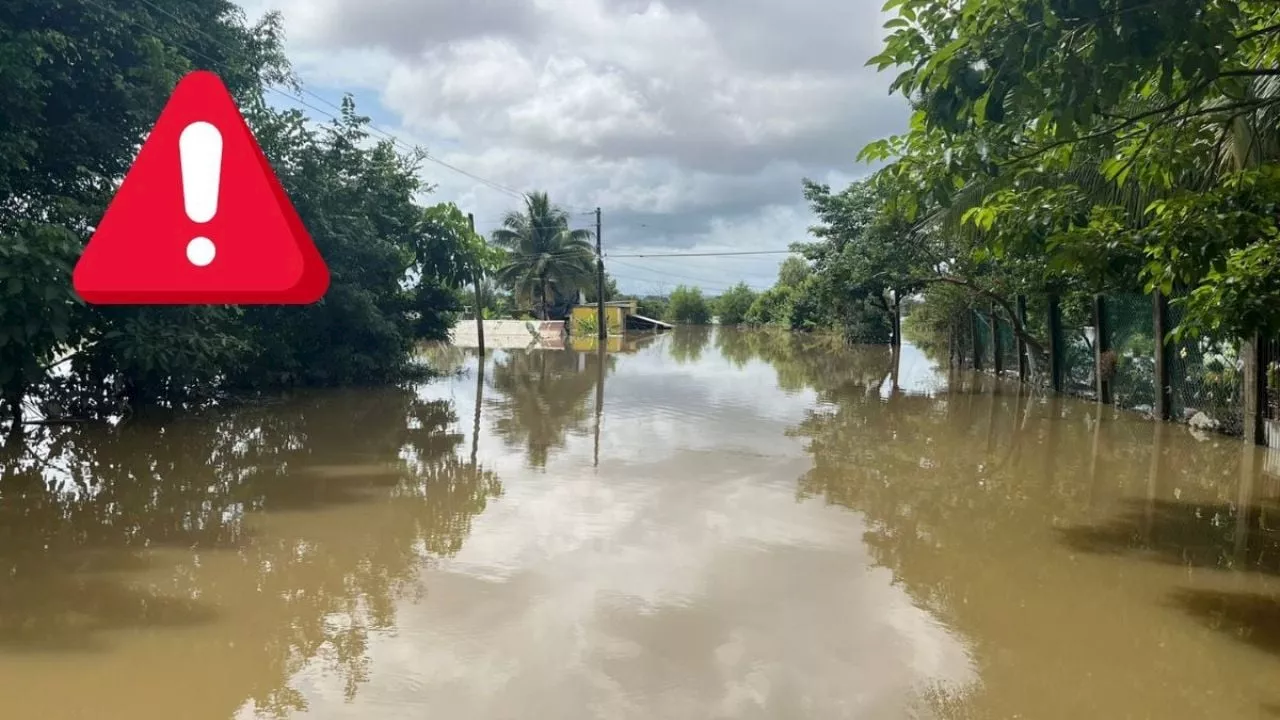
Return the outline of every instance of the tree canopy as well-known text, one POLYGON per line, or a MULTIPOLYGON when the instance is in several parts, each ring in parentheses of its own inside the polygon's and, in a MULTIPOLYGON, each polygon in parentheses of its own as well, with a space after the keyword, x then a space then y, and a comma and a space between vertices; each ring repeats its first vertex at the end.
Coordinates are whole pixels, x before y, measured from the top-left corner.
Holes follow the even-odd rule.
MULTIPOLYGON (((1015 294, 1057 294, 1068 304, 1093 293, 1163 292, 1182 308, 1175 336, 1247 337, 1280 329, 1280 233, 1276 213, 1280 193, 1280 7, 1272 2, 1176 0, 1140 4, 1127 0, 888 0, 885 48, 868 63, 897 74, 890 87, 905 97, 914 111, 904 133, 869 144, 860 157, 883 165, 870 177, 838 192, 807 181, 804 190, 819 219, 814 242, 797 245, 823 282, 830 281, 840 302, 897 300, 922 291, 928 300, 958 307, 997 304, 1010 311, 1015 294)), ((1037 331, 1017 325, 1016 331, 1035 344, 1037 331)))
POLYGON ((498 269, 495 276, 499 281, 513 288, 517 295, 533 299, 540 315, 544 320, 563 313, 563 307, 575 301, 577 291, 594 285, 596 273, 596 258, 592 242, 594 235, 588 230, 570 228, 569 212, 549 202, 546 193, 536 192, 527 195, 525 208, 521 211, 511 211, 506 215, 500 228, 491 233, 491 240, 509 253, 507 263, 498 269))
POLYGON ((756 293, 744 282, 740 282, 727 290, 717 298, 715 305, 715 312, 721 325, 737 325, 745 322, 747 314, 756 298, 756 293))
POLYGON ((798 288, 809 276, 812 270, 809 264, 802 256, 790 255, 779 266, 777 281, 777 285, 790 288, 798 288))
POLYGON ((163 13, 91 3, 56 6, 34 0, 19 0, 0 15, 0 48, 6 55, 0 145, 0 298, 0 412, 17 430, 35 400, 80 418, 116 412, 123 406, 201 402, 228 394, 301 385, 330 385, 389 381, 410 372, 409 351, 417 338, 443 336, 459 306, 458 294, 478 246, 471 237, 434 221, 416 199, 433 188, 420 179, 422 153, 370 138, 368 119, 358 114, 350 98, 323 124, 267 103, 270 88, 295 84, 281 46, 282 24, 274 13, 251 25, 237 5, 225 0, 171 0, 163 13), (330 269, 331 287, 323 300, 307 307, 89 307, 71 292, 70 269, 178 79, 196 67, 215 71, 227 84, 330 269))
POLYGON ((671 293, 666 310, 666 317, 668 321, 679 324, 702 325, 710 323, 711 319, 711 309, 700 288, 690 286, 680 285, 671 293))

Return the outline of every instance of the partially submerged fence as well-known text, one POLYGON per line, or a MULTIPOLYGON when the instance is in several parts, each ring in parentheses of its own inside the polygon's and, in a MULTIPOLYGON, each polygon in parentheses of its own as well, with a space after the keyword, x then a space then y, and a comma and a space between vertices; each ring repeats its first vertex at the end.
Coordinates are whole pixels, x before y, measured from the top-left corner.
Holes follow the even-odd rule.
POLYGON ((1280 420, 1280 338, 1265 341, 1240 339, 1162 341, 1181 318, 1179 310, 1159 295, 1097 296, 1065 302, 1054 296, 1019 296, 1011 308, 995 302, 989 308, 973 309, 952 323, 950 335, 951 363, 1011 376, 1067 394, 1082 396, 1165 419, 1190 423, 1197 428, 1244 436, 1259 444, 1268 444, 1268 422, 1280 420), (1010 313, 1015 314, 1025 332, 1016 333, 1010 313))

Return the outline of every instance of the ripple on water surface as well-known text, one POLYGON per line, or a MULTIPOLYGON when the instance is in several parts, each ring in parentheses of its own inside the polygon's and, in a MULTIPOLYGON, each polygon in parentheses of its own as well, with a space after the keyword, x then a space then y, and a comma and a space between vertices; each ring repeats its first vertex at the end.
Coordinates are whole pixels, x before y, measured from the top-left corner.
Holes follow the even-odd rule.
POLYGON ((0 481, 0 718, 403 718, 435 714, 474 718, 1148 718, 1263 717, 1280 705, 1280 576, 1275 461, 1222 437, 1199 442, 1188 433, 1080 402, 1051 399, 985 378, 939 373, 918 349, 848 348, 819 336, 683 328, 664 336, 616 341, 603 355, 591 347, 491 351, 482 365, 464 348, 423 356, 462 373, 416 387, 304 394, 270 405, 114 428, 42 428, 0 481))

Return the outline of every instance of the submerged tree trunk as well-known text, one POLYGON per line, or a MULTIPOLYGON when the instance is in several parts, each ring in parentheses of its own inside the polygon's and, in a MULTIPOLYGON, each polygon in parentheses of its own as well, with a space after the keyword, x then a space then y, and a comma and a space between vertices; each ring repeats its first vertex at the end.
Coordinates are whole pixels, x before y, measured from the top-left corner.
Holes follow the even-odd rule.
POLYGON ((898 344, 896 323, 894 317, 894 308, 889 302, 884 291, 875 294, 877 301, 889 320, 890 326, 890 336, 889 343, 892 348, 898 344))
POLYGON ((2 399, 11 415, 11 425, 9 431, 11 439, 21 435, 24 423, 24 413, 23 402, 26 396, 26 384, 19 379, 15 386, 11 386, 5 393, 2 399))
POLYGON ((966 288, 974 293, 997 303, 1005 310, 1015 335, 1023 339, 1030 348, 1038 353, 1046 352, 1044 342, 1032 335, 1019 319, 1016 311, 1007 299, 996 293, 981 287, 970 281, 955 277, 943 275, 930 278, 923 278, 922 282, 929 283, 940 282, 966 288))
POLYGON ((894 290, 894 300, 892 310, 892 344, 894 348, 900 348, 902 344, 901 313, 901 299, 898 292, 894 290))
POLYGON ((10 426, 7 435, 7 439, 5 443, 0 443, 0 447, 16 447, 23 434, 24 416, 21 395, 17 398, 11 398, 6 401, 12 416, 10 426))

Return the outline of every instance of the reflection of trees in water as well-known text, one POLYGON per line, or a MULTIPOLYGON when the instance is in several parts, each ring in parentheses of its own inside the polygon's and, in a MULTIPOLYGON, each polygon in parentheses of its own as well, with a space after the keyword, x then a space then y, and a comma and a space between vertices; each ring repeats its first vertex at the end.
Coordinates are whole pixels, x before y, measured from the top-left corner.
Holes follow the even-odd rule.
POLYGON ((715 341, 718 351, 738 368, 757 358, 771 365, 775 370, 779 387, 787 392, 797 392, 812 388, 820 391, 851 382, 877 387, 890 377, 892 366, 892 351, 886 346, 847 346, 838 336, 815 333, 799 333, 770 329, 743 329, 723 327, 717 329, 715 341))
POLYGON ((736 367, 741 368, 757 357, 759 353, 753 347, 750 338, 755 335, 764 333, 764 331, 748 331, 726 326, 716 328, 715 337, 715 344, 720 355, 736 367))
POLYGON ((799 480, 799 493, 864 512, 875 527, 868 539, 883 564, 903 572, 905 558, 968 545, 973 555, 962 555, 959 562, 982 562, 984 545, 1006 542, 1010 526, 1022 522, 1039 536, 1024 540, 1058 543, 1058 538, 1041 513, 1050 504, 1057 519, 1087 518, 1119 483, 1146 483, 1145 425, 1106 424, 1107 441, 1096 445, 1087 415, 1093 408, 1082 403, 1035 405, 1028 416, 1026 396, 964 389, 940 396, 900 395, 883 400, 851 384, 824 397, 831 404, 812 411, 790 434, 804 438, 815 465, 799 480), (1049 415, 1066 411, 1068 420, 1051 421, 1049 415))
POLYGON ((448 342, 432 341, 419 344, 415 349, 415 358, 434 371, 444 375, 451 375, 460 371, 477 352, 476 348, 458 346, 448 342))
MULTIPOLYGON (((494 360, 492 387, 502 396, 490 401, 490 406, 499 412, 493 426, 509 445, 525 448, 530 465, 544 468, 552 449, 563 447, 567 434, 585 432, 591 415, 590 399, 598 383, 600 355, 596 353, 550 350, 510 351, 494 360)), ((605 372, 611 371, 617 360, 613 355, 605 355, 605 372)))
POLYGON ((712 328, 707 326, 679 326, 670 331, 669 355, 679 364, 697 362, 703 351, 711 341, 712 328))
MULTIPOLYGON (((1010 385, 995 393, 993 379, 955 376, 953 393, 933 397, 902 394, 883 399, 866 384, 852 381, 820 394, 825 402, 788 433, 804 439, 814 466, 799 479, 797 494, 854 509, 867 518, 866 542, 877 564, 889 568, 918 603, 977 643, 979 652, 1004 645, 1004 655, 983 657, 987 685, 1045 681, 1044 696, 1062 697, 1051 685, 1050 657, 1032 651, 1033 642, 1015 639, 1000 617, 1044 618, 1071 596, 1077 623, 1114 617, 1116 612, 1088 595, 1087 588, 1129 579, 1123 573, 1086 580, 1074 575, 1066 558, 1073 551, 1133 555, 1135 561, 1163 560, 1216 567, 1256 566, 1260 557, 1274 558, 1278 538, 1257 523, 1241 522, 1241 508, 1228 502, 1192 502, 1189 497, 1233 496, 1239 478, 1233 452, 1190 442, 1183 434, 1152 465, 1152 434, 1165 431, 1151 424, 1117 419, 1110 408, 1099 426, 1096 406, 1072 401, 1038 398, 1033 406, 1010 385), (1249 535, 1241 546, 1240 527, 1249 535)), ((1204 616, 1219 608, 1241 626, 1253 621, 1260 637, 1254 645, 1274 649, 1275 624, 1256 621, 1267 601, 1252 597, 1229 600, 1184 592, 1170 603, 1204 616)), ((941 694, 930 703, 949 716, 966 716, 941 694)))
MULTIPOLYGON (((191 669, 218 668, 244 672, 245 691, 262 714, 282 714, 302 706, 302 698, 286 682, 313 658, 325 658, 341 672, 350 696, 367 675, 368 633, 393 625, 396 599, 415 587, 423 550, 440 556, 456 552, 488 500, 502 493, 495 474, 461 461, 455 450, 463 436, 446 431, 455 418, 449 403, 421 401, 409 390, 389 389, 312 395, 299 400, 156 425, 46 429, 46 436, 0 467, 0 653, 28 650, 78 651, 100 646, 105 632, 122 628, 177 626, 215 622, 224 611, 248 605, 245 617, 223 624, 226 639, 190 650, 201 658, 191 669), (179 559, 171 569, 158 567, 154 549, 179 559), (131 573, 146 573, 146 584, 130 582, 131 573)), ((186 708, 193 715, 229 716, 246 698, 226 698, 227 708, 186 708)))

